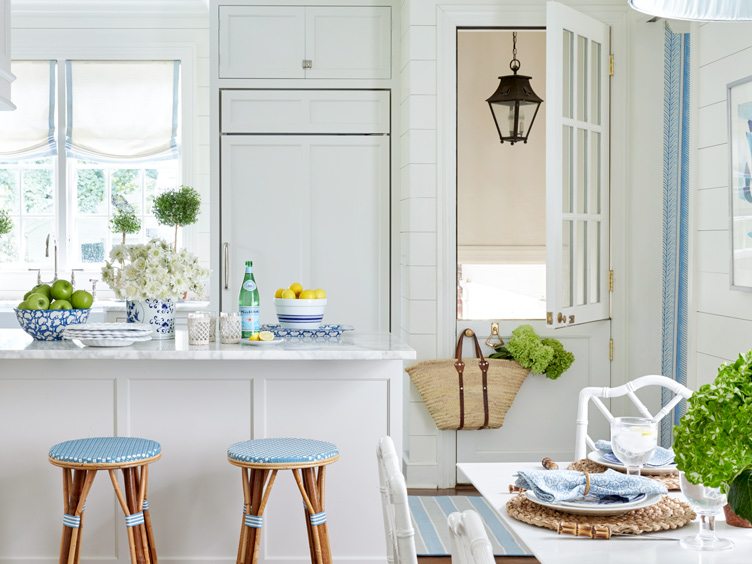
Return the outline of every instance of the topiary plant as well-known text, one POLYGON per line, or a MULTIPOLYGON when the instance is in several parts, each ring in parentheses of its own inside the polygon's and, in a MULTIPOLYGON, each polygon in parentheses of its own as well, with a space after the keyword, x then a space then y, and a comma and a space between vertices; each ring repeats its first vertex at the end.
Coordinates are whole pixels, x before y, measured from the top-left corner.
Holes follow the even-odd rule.
POLYGON ((126 235, 138 233, 141 228, 141 221, 132 209, 123 208, 119 208, 111 219, 110 226, 113 233, 122 233, 122 244, 126 244, 126 235))
POLYGON ((6 235, 12 231, 14 226, 13 222, 8 211, 4 210, 0 210, 0 236, 6 235))
POLYGON ((198 219, 198 215, 200 210, 201 198, 197 191, 193 188, 189 186, 181 186, 180 188, 168 191, 161 194, 154 199, 153 212, 158 222, 162 225, 175 226, 174 243, 175 251, 177 247, 177 237, 179 227, 189 225, 195 223, 198 219))

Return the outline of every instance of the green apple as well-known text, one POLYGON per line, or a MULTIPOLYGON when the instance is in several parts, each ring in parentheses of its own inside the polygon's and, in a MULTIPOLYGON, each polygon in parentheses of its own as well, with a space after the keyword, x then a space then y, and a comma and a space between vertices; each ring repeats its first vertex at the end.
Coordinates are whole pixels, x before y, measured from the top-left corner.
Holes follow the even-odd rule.
POLYGON ((19 303, 17 307, 18 310, 24 310, 28 309, 27 305, 25 301, 23 301, 19 303))
MULTIPOLYGON (((31 291, 29 295, 35 293, 39 293, 45 295, 48 299, 51 299, 51 286, 47 284, 42 284, 35 286, 31 291)), ((23 299, 28 299, 27 297, 23 299)))
POLYGON ((33 293, 25 300, 26 308, 30 310, 47 310, 50 304, 49 299, 44 294, 40 293, 33 293))
POLYGON ((72 295, 70 301, 74 309, 90 309, 93 303, 93 296, 88 292, 84 290, 76 290, 72 295))
POLYGON ((73 288, 72 284, 68 281, 63 279, 59 279, 54 282, 51 287, 51 297, 56 300, 69 300, 73 292, 73 288))
POLYGON ((62 299, 56 299, 50 304, 49 309, 52 310, 72 310, 72 305, 68 300, 62 299))

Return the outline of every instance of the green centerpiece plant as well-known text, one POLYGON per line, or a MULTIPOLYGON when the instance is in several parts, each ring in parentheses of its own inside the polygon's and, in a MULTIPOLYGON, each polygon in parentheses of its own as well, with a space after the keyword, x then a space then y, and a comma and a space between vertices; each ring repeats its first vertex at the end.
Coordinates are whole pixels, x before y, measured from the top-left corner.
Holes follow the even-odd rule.
POLYGON ((531 325, 521 325, 512 331, 512 335, 507 344, 503 344, 495 348, 495 352, 488 358, 503 359, 512 359, 519 363, 522 367, 528 369, 535 374, 545 374, 548 379, 557 380, 564 372, 570 368, 575 359, 573 354, 565 349, 561 342, 557 339, 551 338, 540 338, 531 325))
POLYGON ((720 489, 728 495, 728 503, 737 515, 752 522, 752 350, 742 355, 734 362, 726 363, 721 366, 714 381, 699 388, 688 401, 688 409, 674 430, 674 449, 677 466, 684 473, 690 482, 720 489))
POLYGON ((126 207, 118 207, 115 215, 111 218, 110 225, 112 232, 122 234, 122 244, 126 244, 126 234, 135 234, 139 232, 141 228, 141 222, 132 207, 128 206, 126 207))
POLYGON ((161 225, 174 226, 175 228, 173 249, 177 251, 177 242, 178 230, 180 227, 196 223, 200 211, 201 199, 199 194, 194 188, 184 185, 177 189, 164 192, 154 199, 153 210, 154 216, 161 225))

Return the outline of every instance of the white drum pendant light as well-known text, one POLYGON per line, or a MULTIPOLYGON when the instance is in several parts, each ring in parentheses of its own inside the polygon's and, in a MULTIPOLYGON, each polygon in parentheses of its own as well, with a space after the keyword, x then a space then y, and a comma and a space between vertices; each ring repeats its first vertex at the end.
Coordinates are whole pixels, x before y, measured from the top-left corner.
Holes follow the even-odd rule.
POLYGON ((630 6, 636 10, 654 16, 667 19, 704 21, 743 21, 752 20, 752 0, 629 0, 630 6))

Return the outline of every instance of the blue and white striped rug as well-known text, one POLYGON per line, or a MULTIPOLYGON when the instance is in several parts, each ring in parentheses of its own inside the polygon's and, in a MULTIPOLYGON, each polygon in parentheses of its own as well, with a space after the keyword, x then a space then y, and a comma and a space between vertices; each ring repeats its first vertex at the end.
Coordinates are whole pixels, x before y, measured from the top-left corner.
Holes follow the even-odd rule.
POLYGON ((447 523, 447 516, 456 511, 474 510, 479 514, 485 525, 495 556, 530 556, 531 554, 525 547, 521 540, 502 522, 493 509, 482 496, 409 496, 409 505, 416 534, 415 540, 417 555, 422 556, 448 556, 450 552, 450 541, 447 523))

